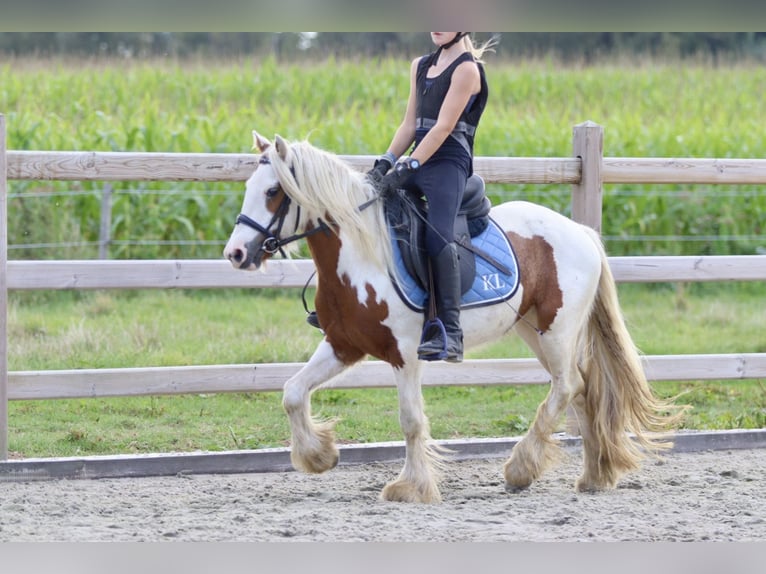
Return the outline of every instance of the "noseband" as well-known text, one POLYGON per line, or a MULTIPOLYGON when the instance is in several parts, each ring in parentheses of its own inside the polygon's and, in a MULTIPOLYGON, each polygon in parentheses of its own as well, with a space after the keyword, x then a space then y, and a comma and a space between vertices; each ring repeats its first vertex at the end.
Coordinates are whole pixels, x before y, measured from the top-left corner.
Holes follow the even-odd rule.
POLYGON ((239 214, 236 219, 236 224, 242 224, 255 230, 266 236, 258 250, 268 254, 273 254, 279 251, 284 257, 283 245, 299 238, 295 236, 284 239, 278 238, 283 226, 291 199, 285 195, 277 210, 266 228, 243 213, 239 214), (276 222, 276 229, 274 233, 271 230, 276 222))

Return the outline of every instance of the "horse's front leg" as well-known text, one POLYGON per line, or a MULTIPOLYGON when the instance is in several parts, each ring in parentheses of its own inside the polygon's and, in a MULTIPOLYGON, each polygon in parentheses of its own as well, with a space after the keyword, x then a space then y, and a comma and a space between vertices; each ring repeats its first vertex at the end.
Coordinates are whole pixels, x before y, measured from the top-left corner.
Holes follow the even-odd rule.
POLYGON ((424 403, 421 390, 421 379, 422 363, 414 359, 407 363, 402 368, 394 369, 398 392, 400 424, 404 434, 406 446, 405 464, 397 479, 387 484, 381 494, 382 499, 390 501, 432 503, 441 502, 441 497, 438 486, 442 461, 440 454, 432 442, 428 420, 424 411, 424 403))
POLYGON ((334 420, 320 421, 312 416, 310 403, 311 393, 322 384, 345 370, 349 365, 343 363, 336 356, 330 344, 323 340, 305 366, 285 383, 283 395, 283 406, 288 416, 291 430, 291 462, 296 469, 308 473, 320 473, 337 466, 339 455, 338 450, 335 444, 334 420))

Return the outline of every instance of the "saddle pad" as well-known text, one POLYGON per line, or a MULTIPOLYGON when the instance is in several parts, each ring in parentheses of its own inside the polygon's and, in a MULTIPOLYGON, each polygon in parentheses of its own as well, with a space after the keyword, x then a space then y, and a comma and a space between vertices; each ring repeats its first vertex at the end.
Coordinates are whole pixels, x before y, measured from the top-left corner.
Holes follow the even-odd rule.
MULTIPOLYGON (((471 240, 473 246, 500 262, 509 270, 511 274, 505 274, 478 254, 475 255, 476 274, 471 288, 463 294, 461 301, 461 309, 490 305, 505 301, 513 296, 518 289, 519 281, 518 263, 512 247, 507 237, 493 220, 489 217, 489 224, 483 232, 471 240)), ((398 241, 392 240, 394 268, 391 274, 393 284, 406 305, 416 311, 425 311, 428 293, 420 285, 418 281, 409 274, 405 267, 398 241)), ((458 245, 458 254, 466 251, 458 245)))

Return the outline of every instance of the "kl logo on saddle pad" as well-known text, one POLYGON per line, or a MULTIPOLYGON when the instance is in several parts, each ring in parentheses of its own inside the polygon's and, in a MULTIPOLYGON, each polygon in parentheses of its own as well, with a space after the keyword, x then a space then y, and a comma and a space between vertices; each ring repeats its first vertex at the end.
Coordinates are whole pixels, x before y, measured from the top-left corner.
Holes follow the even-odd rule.
POLYGON ((499 273, 494 273, 490 275, 481 276, 482 284, 482 291, 486 292, 490 291, 494 293, 501 289, 505 286, 505 281, 501 278, 499 273))
MULTIPOLYGON (((518 263, 509 240, 496 223, 490 217, 489 224, 484 231, 470 240, 475 249, 474 253, 482 253, 490 257, 475 256, 476 273, 472 285, 462 296, 461 305, 463 309, 495 304, 510 299, 518 289, 519 281, 518 263), (499 263, 503 269, 499 269, 495 262, 499 263)), ((399 242, 394 240, 392 244, 394 263, 392 277, 395 288, 406 305, 416 311, 424 311, 428 294, 421 284, 407 271, 400 248, 399 242)), ((459 247, 459 252, 463 251, 464 247, 459 247)))

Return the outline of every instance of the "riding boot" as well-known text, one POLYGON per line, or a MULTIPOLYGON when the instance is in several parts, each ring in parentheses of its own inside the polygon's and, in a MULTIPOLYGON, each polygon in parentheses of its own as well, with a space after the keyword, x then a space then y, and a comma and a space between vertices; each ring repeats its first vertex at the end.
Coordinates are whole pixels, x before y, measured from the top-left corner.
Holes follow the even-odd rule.
POLYGON ((429 338, 422 342, 418 349, 419 358, 423 360, 436 360, 443 358, 448 362, 463 362, 463 336, 460 324, 461 285, 460 271, 456 243, 448 243, 436 257, 431 258, 437 305, 437 314, 443 325, 446 336, 446 343, 440 329, 431 329, 425 336, 429 338), (439 356, 446 350, 446 357, 439 356))

